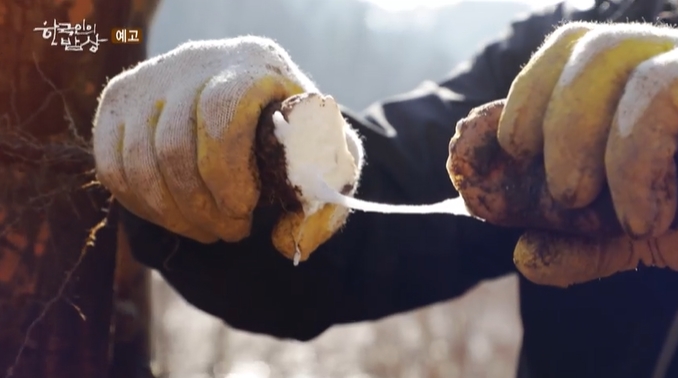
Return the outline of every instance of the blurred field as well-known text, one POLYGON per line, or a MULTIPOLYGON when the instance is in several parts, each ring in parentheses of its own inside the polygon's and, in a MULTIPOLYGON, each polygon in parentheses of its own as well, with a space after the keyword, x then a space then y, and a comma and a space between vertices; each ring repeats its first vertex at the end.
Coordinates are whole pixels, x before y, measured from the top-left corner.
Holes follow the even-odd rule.
POLYGON ((335 327, 310 343, 283 341, 230 329, 217 320, 193 308, 176 295, 158 276, 153 279, 153 308, 155 315, 155 368, 161 378, 335 378, 444 378, 468 377, 479 378, 502 378, 514 376, 521 334, 517 303, 517 278, 508 277, 481 285, 458 300, 434 306, 415 312, 391 317, 378 322, 335 327))

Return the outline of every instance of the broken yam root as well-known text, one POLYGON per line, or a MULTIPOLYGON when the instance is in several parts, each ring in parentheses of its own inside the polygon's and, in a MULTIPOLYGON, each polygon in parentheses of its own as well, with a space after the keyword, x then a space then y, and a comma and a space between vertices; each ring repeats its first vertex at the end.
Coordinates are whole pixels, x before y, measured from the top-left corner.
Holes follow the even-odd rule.
POLYGON ((472 110, 468 117, 459 121, 456 132, 450 143, 450 150, 447 166, 448 172, 455 187, 463 198, 470 213, 493 224, 512 227, 558 231, 578 235, 613 236, 622 235, 622 228, 616 217, 609 192, 604 193, 587 207, 576 209, 567 208, 556 202, 550 194, 546 185, 544 165, 542 159, 526 160, 517 160, 503 150, 498 143, 497 128, 504 105, 504 100, 499 100, 482 106, 472 110))
POLYGON ((577 209, 566 208, 558 204, 550 194, 546 185, 544 164, 541 160, 517 160, 502 150, 497 139, 497 128, 504 104, 503 100, 490 103, 475 109, 467 117, 458 123, 456 133, 450 144, 450 153, 447 166, 451 180, 463 198, 470 213, 493 224, 528 229, 519 240, 514 251, 514 262, 519 271, 528 279, 538 284, 563 287, 609 276, 618 272, 635 269, 640 263, 646 266, 667 267, 678 271, 678 254, 671 253, 678 248, 678 232, 670 231, 659 238, 635 240, 624 234, 615 213, 609 191, 605 190, 590 206, 577 209))
POLYGON ((279 111, 286 120, 297 105, 315 101, 310 97, 319 95, 306 93, 290 97, 283 101, 272 103, 262 110, 256 134, 255 151, 256 164, 258 169, 261 194, 258 207, 278 208, 277 219, 272 231, 271 238, 274 247, 284 256, 297 262, 306 261, 313 252, 339 230, 344 224, 349 214, 349 209, 331 204, 320 204, 319 208, 311 213, 305 207, 302 188, 290 182, 288 160, 284 145, 276 138, 276 127, 273 115, 279 111))

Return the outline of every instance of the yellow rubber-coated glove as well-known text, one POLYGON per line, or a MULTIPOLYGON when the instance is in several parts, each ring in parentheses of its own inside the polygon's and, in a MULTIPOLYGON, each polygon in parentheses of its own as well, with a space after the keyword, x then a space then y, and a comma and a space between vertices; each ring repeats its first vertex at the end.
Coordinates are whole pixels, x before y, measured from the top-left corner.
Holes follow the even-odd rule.
MULTIPOLYGON (((167 53, 143 62, 111 79, 102 93, 93 131, 93 147, 98 179, 125 208, 140 217, 176 233, 204 243, 218 241, 237 242, 250 235, 253 211, 259 202, 262 191, 255 153, 257 129, 263 109, 272 102, 280 101, 301 93, 317 93, 317 88, 298 68, 284 49, 271 40, 254 37, 241 37, 232 39, 188 42, 167 53)), ((327 204, 308 218, 302 210, 284 214, 274 232, 274 245, 290 259, 300 247, 303 261, 320 244, 329 238, 343 223, 349 211, 327 204)), ((359 170, 362 157, 353 153, 360 150, 358 137, 348 128, 343 148, 352 151, 359 170)), ((332 107, 323 107, 343 121, 335 102, 331 98, 316 95, 306 98, 305 102, 332 103, 332 107)), ((286 151, 288 159, 295 151, 286 151)))
POLYGON ((662 235, 668 230, 675 216, 678 202, 676 190, 676 169, 673 158, 678 140, 678 30, 646 24, 597 24, 573 23, 561 27, 551 35, 514 81, 499 124, 498 139, 502 148, 515 158, 532 158, 543 153, 548 189, 556 201, 567 207, 580 208, 590 205, 598 196, 607 183, 610 188, 615 210, 623 228, 631 236, 639 238, 662 235))
POLYGON ((640 264, 678 269, 678 233, 669 229, 676 215, 678 197, 674 156, 678 142, 678 30, 646 24, 612 24, 570 23, 559 27, 536 52, 514 81, 506 100, 489 104, 476 110, 458 124, 451 146, 448 168, 452 178, 473 214, 498 224, 531 228, 521 239, 514 252, 514 262, 528 279, 541 284, 564 286, 588 281, 635 268, 640 264))

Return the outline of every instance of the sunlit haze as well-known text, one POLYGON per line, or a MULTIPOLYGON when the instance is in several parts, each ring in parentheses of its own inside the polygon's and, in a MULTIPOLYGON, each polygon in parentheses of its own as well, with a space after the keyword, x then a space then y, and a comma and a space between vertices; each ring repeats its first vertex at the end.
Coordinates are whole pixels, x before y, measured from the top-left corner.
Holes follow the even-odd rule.
MULTIPOLYGON (((388 11, 401 11, 412 10, 418 8, 433 8, 453 4, 460 1, 476 1, 474 0, 364 0, 374 4, 388 11)), ((559 2, 559 0, 493 0, 496 1, 519 1, 530 4, 536 8, 545 6, 554 3, 559 2)), ((592 2, 591 0, 574 0, 571 2, 575 3, 588 4, 592 2)), ((486 0, 478 0, 481 1, 488 1, 486 0)))

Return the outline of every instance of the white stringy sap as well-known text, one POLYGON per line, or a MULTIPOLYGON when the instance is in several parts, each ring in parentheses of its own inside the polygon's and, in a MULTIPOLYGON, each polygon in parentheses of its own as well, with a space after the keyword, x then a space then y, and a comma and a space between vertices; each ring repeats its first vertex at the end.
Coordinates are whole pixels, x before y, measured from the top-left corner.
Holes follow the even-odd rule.
POLYGON ((317 199, 324 202, 344 206, 351 209, 367 212, 390 214, 441 214, 464 215, 469 215, 462 198, 447 199, 437 203, 418 205, 401 205, 381 203, 367 201, 343 195, 333 190, 328 187, 328 191, 323 191, 320 196, 316 196, 317 199))
MULTIPOLYGON (((316 176, 316 183, 312 186, 306 186, 304 189, 304 198, 308 200, 316 201, 324 203, 329 203, 360 211, 377 213, 392 214, 447 214, 463 216, 470 216, 462 197, 444 200, 437 203, 418 205, 400 205, 372 202, 359 199, 344 195, 330 187, 320 176, 316 176)), ((301 253, 297 246, 293 261, 295 267, 298 265, 301 257, 301 253)))

